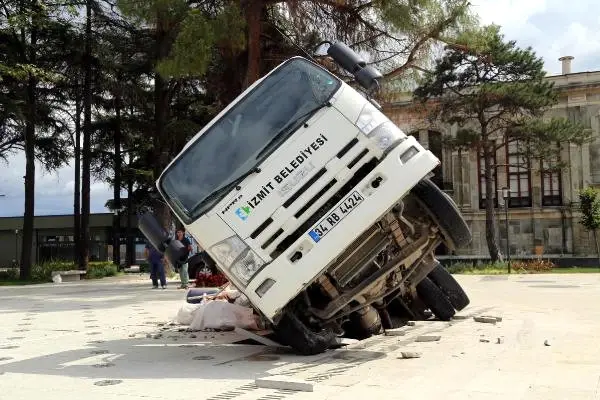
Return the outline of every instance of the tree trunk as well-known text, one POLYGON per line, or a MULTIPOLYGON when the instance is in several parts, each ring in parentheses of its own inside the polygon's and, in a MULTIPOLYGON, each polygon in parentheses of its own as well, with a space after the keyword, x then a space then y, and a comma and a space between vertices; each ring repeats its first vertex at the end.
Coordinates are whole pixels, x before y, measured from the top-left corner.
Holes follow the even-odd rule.
POLYGON ((114 191, 114 208, 116 211, 114 215, 113 232, 113 263, 120 267, 120 224, 121 216, 120 212, 121 208, 121 200, 120 196, 121 182, 121 110, 120 97, 117 93, 115 100, 115 129, 113 138, 114 140, 114 191))
POLYGON ((89 262, 90 246, 90 232, 89 228, 90 210, 90 192, 91 136, 92 132, 91 121, 91 112, 92 92, 91 94, 92 70, 91 66, 92 58, 91 44, 92 38, 92 0, 86 0, 86 26, 85 45, 84 68, 84 87, 83 91, 84 113, 83 146, 82 153, 82 196, 81 219, 81 248, 80 269, 87 270, 89 262))
POLYGON ((593 231, 594 238, 599 264, 598 266, 600 267, 600 245, 598 241, 597 232, 597 231, 595 228, 593 231))
POLYGON ((80 259, 81 251, 81 170, 81 97, 79 93, 80 86, 78 85, 77 89, 78 93, 75 102, 75 137, 74 162, 75 166, 74 199, 74 242, 75 247, 74 256, 74 261, 77 266, 81 267, 80 259))
POLYGON ((493 172, 492 159, 494 148, 487 140, 484 140, 484 170, 486 186, 486 239, 492 263, 498 261, 500 252, 498 247, 496 221, 494 214, 494 202, 493 200, 496 194, 494 192, 495 188, 493 178, 493 172))
MULTIPOLYGON (((25 141, 25 145, 26 167, 24 180, 25 190, 24 213, 22 232, 20 280, 28 280, 31 276, 34 224, 35 190, 35 134, 36 112, 36 96, 37 80, 30 72, 27 83, 26 96, 26 108, 25 112, 26 116, 25 133, 24 137, 25 141)), ((36 65, 37 41, 37 34, 36 17, 32 17, 32 25, 30 37, 29 58, 28 62, 32 65, 36 65)))
POLYGON ((127 191, 128 195, 127 202, 127 214, 126 253, 127 265, 128 267, 136 263, 135 256, 132 227, 133 209, 133 180, 131 174, 131 170, 129 169, 127 177, 127 191))
MULTIPOLYGON (((154 84, 155 129, 154 142, 154 159, 159 161, 154 164, 153 173, 153 178, 157 179, 160 175, 163 169, 167 166, 169 159, 169 140, 165 134, 165 128, 169 112, 169 94, 168 83, 160 74, 156 73, 154 84)), ((157 15, 156 50, 158 61, 168 57, 170 49, 169 37, 163 15, 159 12, 157 15)), ((165 229, 170 230, 171 220, 170 212, 166 204, 161 201, 157 200, 153 202, 153 209, 158 220, 165 229)), ((169 267, 167 262, 166 268, 168 273, 169 267)))
POLYGON ((247 43, 248 55, 248 59, 246 75, 244 83, 244 88, 246 88, 253 84, 260 76, 261 44, 260 38, 262 29, 261 22, 262 11, 264 7, 263 0, 252 0, 247 3, 245 12, 246 14, 246 21, 248 28, 248 39, 247 43))
POLYGON ((27 86, 27 117, 25 129, 25 153, 26 159, 24 216, 22 234, 20 277, 21 280, 26 280, 30 278, 31 272, 33 241, 34 219, 35 191, 35 125, 36 103, 36 81, 34 77, 30 75, 27 86))

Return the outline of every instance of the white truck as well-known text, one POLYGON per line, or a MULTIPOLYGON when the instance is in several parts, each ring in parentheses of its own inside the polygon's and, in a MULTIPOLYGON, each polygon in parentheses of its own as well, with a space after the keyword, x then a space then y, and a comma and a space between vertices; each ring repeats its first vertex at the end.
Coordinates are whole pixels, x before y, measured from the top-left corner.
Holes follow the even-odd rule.
MULTIPOLYGON (((447 320, 470 302, 460 286, 435 259, 434 252, 442 242, 451 249, 467 245, 471 239, 470 231, 453 201, 427 178, 440 161, 413 137, 405 134, 383 114, 368 94, 377 87, 381 74, 342 42, 329 46, 328 55, 353 75, 364 89, 364 95, 319 65, 306 58, 294 57, 284 62, 243 92, 198 133, 172 161, 157 180, 157 190, 187 230, 215 261, 218 267, 249 300, 257 312, 269 321, 281 340, 303 355, 324 352, 341 336, 364 338, 399 324, 401 320, 419 318, 427 308, 438 318, 447 320)), ((140 229, 154 246, 175 262, 181 245, 170 239, 150 214, 140 219, 140 229)))

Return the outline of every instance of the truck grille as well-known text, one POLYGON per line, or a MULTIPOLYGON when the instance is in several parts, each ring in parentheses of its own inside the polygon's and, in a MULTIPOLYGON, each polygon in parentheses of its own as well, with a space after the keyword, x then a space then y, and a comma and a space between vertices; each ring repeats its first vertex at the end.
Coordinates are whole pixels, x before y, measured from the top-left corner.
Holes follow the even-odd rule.
POLYGON ((366 139, 354 138, 341 149, 335 158, 331 160, 326 166, 315 172, 311 178, 291 195, 281 207, 274 212, 272 216, 262 223, 250 236, 264 250, 274 259, 287 249, 338 202, 351 191, 354 186, 374 169, 378 161, 375 157, 369 155, 366 139))

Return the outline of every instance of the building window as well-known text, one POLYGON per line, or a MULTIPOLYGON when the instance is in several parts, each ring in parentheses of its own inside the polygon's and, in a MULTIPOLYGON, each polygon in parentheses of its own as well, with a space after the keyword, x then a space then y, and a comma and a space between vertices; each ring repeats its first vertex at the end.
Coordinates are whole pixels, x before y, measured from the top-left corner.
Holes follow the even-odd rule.
POLYGON ((512 141, 506 146, 507 158, 507 168, 508 186, 510 189, 509 207, 515 208, 522 207, 529 207, 532 205, 531 190, 531 175, 529 163, 525 158, 523 153, 520 151, 520 147, 518 141, 512 141))
POLYGON ((557 155, 548 160, 543 160, 541 165, 542 197, 542 206, 558 206, 562 205, 562 182, 560 170, 556 167, 560 159, 557 155))
MULTIPOLYGON (((485 162, 483 152, 481 148, 478 153, 478 163, 479 185, 479 205, 480 209, 486 209, 486 192, 485 169, 485 162)), ((496 154, 494 150, 491 161, 492 165, 492 184, 494 189, 493 192, 493 200, 495 209, 498 205, 497 197, 498 191, 498 186, 496 176, 496 154)))

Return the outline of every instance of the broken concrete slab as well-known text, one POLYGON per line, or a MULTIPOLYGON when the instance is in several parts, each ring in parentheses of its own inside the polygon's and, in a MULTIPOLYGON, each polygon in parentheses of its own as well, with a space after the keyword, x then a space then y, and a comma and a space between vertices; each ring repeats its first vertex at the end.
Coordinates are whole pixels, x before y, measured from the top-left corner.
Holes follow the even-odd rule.
POLYGON ((234 332, 267 346, 272 347, 287 347, 283 345, 272 340, 244 329, 236 327, 234 330, 234 332))
POLYGON ((257 378, 254 383, 260 388, 265 388, 270 389, 292 391, 313 392, 314 387, 313 383, 291 377, 289 376, 276 375, 262 378, 257 378))
POLYGON ((420 335, 422 336, 418 336, 415 341, 418 342, 430 342, 439 341, 441 338, 441 336, 437 335, 420 335))
POLYGON ((454 315, 452 318, 452 319, 457 320, 465 320, 469 318, 468 316, 462 315, 454 315))
POLYGON ((398 358, 402 359, 406 359, 421 358, 422 354, 421 352, 410 352, 406 351, 408 352, 401 352, 401 357, 398 358))
POLYGON ((409 321, 405 324, 408 326, 416 326, 416 322, 414 321, 409 321))
POLYGON ((401 329, 388 329, 390 330, 385 330, 385 336, 404 336, 406 335, 406 331, 401 329))
POLYGON ((480 317, 491 318, 497 319, 495 320, 498 322, 502 322, 502 317, 495 316, 489 315, 483 315, 480 317))
POLYGON ((496 318, 490 317, 477 316, 473 318, 475 322, 483 323, 496 324, 497 320, 496 318))

